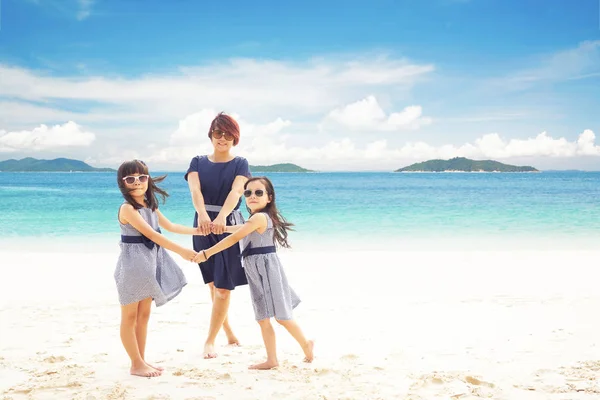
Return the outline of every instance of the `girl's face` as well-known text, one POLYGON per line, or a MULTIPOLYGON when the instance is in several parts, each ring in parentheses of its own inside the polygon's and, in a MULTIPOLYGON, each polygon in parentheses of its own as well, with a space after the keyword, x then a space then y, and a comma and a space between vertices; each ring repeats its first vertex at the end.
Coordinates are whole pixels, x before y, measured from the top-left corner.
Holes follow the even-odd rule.
POLYGON ((264 209, 271 201, 271 195, 267 191, 265 185, 260 180, 256 180, 249 183, 244 191, 244 195, 247 206, 253 213, 258 210, 264 209))
POLYGON ((234 141, 234 137, 228 133, 217 128, 211 132, 211 141, 214 148, 215 152, 229 152, 233 146, 234 141))
POLYGON ((148 182, 149 176, 144 174, 135 173, 135 174, 128 175, 123 178, 124 183, 127 189, 129 189, 132 197, 143 197, 148 189, 148 182))

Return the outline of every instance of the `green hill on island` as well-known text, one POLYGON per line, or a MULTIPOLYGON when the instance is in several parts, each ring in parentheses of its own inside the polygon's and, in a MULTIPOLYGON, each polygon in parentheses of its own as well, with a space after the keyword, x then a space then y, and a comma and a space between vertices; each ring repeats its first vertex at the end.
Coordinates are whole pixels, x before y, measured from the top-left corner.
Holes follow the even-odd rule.
POLYGON ((95 168, 82 161, 64 158, 59 158, 51 160, 42 160, 29 157, 19 160, 12 159, 4 161, 0 161, 0 171, 3 172, 113 172, 117 170, 109 168, 95 168))
POLYGON ((481 161, 468 159, 463 157, 457 157, 447 160, 436 159, 410 165, 399 169, 393 172, 540 172, 531 166, 516 166, 505 164, 491 160, 483 160, 481 161))
POLYGON ((284 163, 280 164, 276 164, 267 166, 258 165, 256 166, 250 165, 249 167, 252 173, 259 172, 314 172, 314 171, 306 169, 294 164, 290 163, 284 163))

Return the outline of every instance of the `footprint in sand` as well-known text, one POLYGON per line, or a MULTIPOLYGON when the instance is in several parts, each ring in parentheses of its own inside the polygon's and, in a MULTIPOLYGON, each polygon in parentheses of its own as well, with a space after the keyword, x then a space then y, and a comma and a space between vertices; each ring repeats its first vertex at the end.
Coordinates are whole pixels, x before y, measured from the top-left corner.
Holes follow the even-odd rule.
POLYGON ((468 383, 472 385, 479 386, 486 386, 494 389, 495 385, 494 384, 489 382, 483 381, 475 377, 469 376, 465 376, 464 380, 468 383))
POLYGON ((556 370, 551 370, 545 369, 534 372, 533 382, 527 382, 523 384, 514 385, 514 387, 519 389, 544 393, 587 393, 600 394, 600 361, 583 361, 571 366, 566 367, 562 367, 556 370))
POLYGON ((126 388, 119 384, 115 385, 117 386, 114 386, 111 392, 105 398, 109 400, 122 400, 126 398, 126 396, 125 398, 127 392, 126 388))
POLYGON ((495 389, 496 385, 490 382, 484 381, 483 379, 469 375, 464 375, 454 372, 435 372, 415 377, 415 381, 410 387, 410 394, 419 394, 421 397, 425 391, 425 398, 437 398, 440 396, 445 396, 444 398, 458 399, 466 396, 470 396, 492 398, 498 394, 495 389))
POLYGON ((61 356, 51 356, 46 358, 42 361, 49 363, 54 363, 63 362, 67 359, 65 357, 61 356))
POLYGON ((340 360, 345 361, 353 361, 359 359, 359 356, 355 354, 347 354, 340 357, 340 360))
POLYGON ((327 368, 315 368, 314 371, 318 376, 322 376, 327 375, 332 373, 332 370, 331 370, 327 368))

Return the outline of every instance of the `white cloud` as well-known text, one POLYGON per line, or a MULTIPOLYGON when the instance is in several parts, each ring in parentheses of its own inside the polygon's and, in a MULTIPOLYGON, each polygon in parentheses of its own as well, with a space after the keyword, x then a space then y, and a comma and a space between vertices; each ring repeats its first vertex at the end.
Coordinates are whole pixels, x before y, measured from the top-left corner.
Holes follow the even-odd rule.
MULTIPOLYGON (((144 157, 150 162, 155 162, 165 165, 180 165, 188 162, 193 157, 199 154, 207 154, 213 151, 208 134, 208 130, 212 121, 218 113, 215 109, 204 109, 196 113, 190 115, 179 121, 178 127, 169 137, 169 145, 153 151, 150 156, 144 157)), ((230 114, 239 123, 241 135, 239 148, 242 152, 247 149, 260 148, 272 141, 272 136, 291 125, 291 121, 280 118, 265 124, 255 124, 247 122, 236 113, 230 114)))
POLYGON ((392 131, 417 129, 422 126, 431 124, 431 118, 422 116, 422 106, 411 106, 405 107, 402 111, 393 113, 387 116, 375 97, 371 95, 363 99, 332 111, 327 116, 326 122, 331 121, 353 130, 392 131))
POLYGON ((70 18, 76 18, 79 22, 89 17, 92 13, 92 9, 96 0, 27 0, 28 2, 47 9, 55 11, 70 18))
POLYGON ((95 105, 87 108, 85 118, 99 122, 110 121, 115 113, 127 121, 161 120, 170 122, 204 109, 235 111, 243 115, 251 115, 255 119, 272 119, 278 115, 284 115, 289 118, 305 115, 321 116, 330 110, 368 92, 390 92, 400 97, 425 75, 435 68, 429 64, 416 64, 401 60, 378 57, 345 61, 340 58, 332 60, 323 58, 294 63, 290 62, 247 59, 222 60, 201 66, 181 68, 168 74, 158 76, 150 74, 132 78, 93 76, 54 77, 45 72, 4 65, 0 65, 0 98, 11 98, 15 102, 36 102, 44 105, 44 110, 39 106, 30 114, 28 124, 39 124, 52 117, 53 113, 66 113, 57 103, 70 105, 82 102, 95 105))
MULTIPOLYGON (((381 139, 361 144, 349 137, 320 142, 316 139, 327 139, 323 134, 308 144, 294 143, 293 137, 286 132, 296 124, 281 118, 262 124, 247 123, 241 116, 236 116, 242 128, 242 140, 234 152, 244 156, 254 165, 293 162, 308 168, 324 170, 390 170, 416 162, 437 158, 446 159, 459 156, 477 159, 516 160, 527 160, 530 165, 536 166, 541 159, 565 159, 587 156, 600 156, 600 147, 595 142, 595 134, 590 130, 585 130, 573 142, 563 138, 553 138, 544 132, 527 139, 506 139, 495 133, 486 134, 469 143, 458 145, 452 144, 432 145, 423 141, 412 141, 397 145, 390 144, 389 140, 381 139)), ((95 152, 94 156, 80 157, 100 166, 117 166, 125 159, 142 158, 151 164, 153 169, 184 169, 192 157, 200 154, 208 154, 213 150, 206 134, 210 123, 216 114, 214 110, 206 109, 182 119, 179 124, 166 139, 169 144, 162 146, 150 142, 136 147, 115 145, 105 152, 95 152)), ((89 146, 96 135, 85 131, 73 121, 52 127, 42 126, 29 131, 7 133, 0 130, 0 152, 63 150, 69 146, 89 146)))
POLYGON ((205 137, 207 138, 209 128, 212 121, 218 113, 212 109, 205 109, 190 115, 179 121, 177 130, 170 136, 169 143, 174 146, 180 146, 190 142, 191 140, 200 141, 205 137))
POLYGON ((512 139, 508 141, 501 139, 499 135, 495 133, 485 135, 481 138, 476 140, 476 147, 486 156, 494 158, 527 157, 569 157, 585 155, 600 155, 600 146, 595 146, 595 134, 590 130, 585 130, 579 137, 576 142, 570 142, 564 138, 554 139, 543 132, 532 138, 524 139, 512 139))
POLYGON ((77 20, 83 20, 87 18, 91 15, 92 7, 94 3, 94 0, 77 0, 78 5, 79 9, 76 16, 77 20))
POLYGON ((547 82, 580 79, 585 79, 598 76, 600 72, 600 40, 581 42, 577 47, 559 51, 554 53, 543 56, 537 61, 537 66, 523 69, 504 77, 491 79, 491 84, 496 87, 501 89, 516 90, 525 89, 538 82, 547 82))
POLYGON ((504 140, 496 133, 484 135, 473 142, 457 145, 449 144, 434 146, 424 142, 408 142, 399 147, 390 147, 387 140, 377 140, 360 147, 350 138, 331 141, 321 146, 303 147, 286 145, 285 141, 264 141, 261 145, 245 149, 244 154, 253 164, 271 164, 281 162, 295 162, 305 167, 329 170, 347 170, 349 164, 354 169, 368 169, 373 170, 392 169, 415 162, 431 159, 448 159, 454 157, 465 157, 477 159, 485 159, 508 160, 517 158, 521 159, 538 160, 545 158, 565 158, 581 156, 600 156, 600 146, 595 144, 595 134, 590 130, 585 130, 574 143, 562 138, 554 139, 543 132, 536 136, 525 140, 517 139, 504 140))
POLYGON ((69 148, 70 147, 81 147, 89 146, 95 139, 95 134, 84 130, 74 122, 70 121, 62 125, 57 125, 50 127, 42 125, 30 131, 14 131, 12 132, 0 131, 0 152, 33 151, 40 151, 69 148))
POLYGON ((247 136, 251 138, 254 137, 270 136, 278 133, 284 129, 292 125, 291 120, 285 120, 279 117, 277 119, 269 123, 262 125, 256 125, 248 123, 243 120, 240 120, 240 129, 243 133, 245 138, 247 136))

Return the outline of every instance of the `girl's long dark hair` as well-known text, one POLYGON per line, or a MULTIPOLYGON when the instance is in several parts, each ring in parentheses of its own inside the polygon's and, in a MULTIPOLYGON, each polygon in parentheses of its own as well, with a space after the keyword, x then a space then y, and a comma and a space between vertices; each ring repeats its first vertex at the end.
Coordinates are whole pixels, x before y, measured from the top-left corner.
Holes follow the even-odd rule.
MULTIPOLYGON (((144 207, 133 199, 130 193, 131 189, 128 188, 123 180, 124 177, 135 174, 143 174, 150 175, 148 168, 144 162, 140 160, 131 160, 121 164, 118 170, 117 177, 117 182, 124 199, 136 209, 140 209, 144 207)), ((158 187, 156 184, 162 181, 166 178, 166 175, 154 178, 150 177, 148 180, 148 187, 145 196, 146 206, 154 211, 158 208, 158 201, 156 195, 156 193, 160 194, 164 203, 166 199, 169 195, 166 191, 158 187)))
MULTIPOLYGON (((294 224, 287 222, 277 209, 276 202, 276 197, 273 185, 267 177, 261 176, 263 177, 254 177, 249 179, 244 186, 245 190, 250 182, 257 181, 262 182, 265 187, 267 196, 270 196, 270 203, 267 204, 265 208, 258 212, 265 212, 271 219, 273 223, 274 239, 279 245, 285 248, 291 248, 287 240, 289 230, 294 230, 291 228, 294 224)), ((251 210, 247 208, 250 214, 251 210)))

